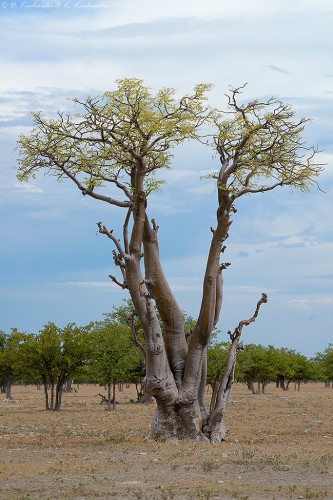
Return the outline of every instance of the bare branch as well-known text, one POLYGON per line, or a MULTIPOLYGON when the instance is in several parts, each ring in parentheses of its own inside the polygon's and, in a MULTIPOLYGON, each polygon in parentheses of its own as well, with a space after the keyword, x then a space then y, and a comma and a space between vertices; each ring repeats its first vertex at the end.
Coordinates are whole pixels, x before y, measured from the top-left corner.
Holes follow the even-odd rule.
POLYGON ((140 350, 143 355, 145 361, 146 359, 146 350, 143 344, 138 340, 137 333, 134 322, 135 315, 135 311, 133 311, 131 315, 127 318, 127 322, 130 327, 131 331, 131 335, 133 342, 140 350))
POLYGON ((96 222, 97 225, 101 234, 105 234, 108 238, 112 240, 116 247, 119 253, 124 260, 128 259, 128 256, 123 249, 121 245, 119 240, 113 235, 113 231, 111 230, 112 231, 107 230, 106 226, 101 223, 103 222, 96 222))
POLYGON ((123 289, 127 289, 128 287, 126 283, 122 283, 119 281, 118 281, 116 277, 112 275, 109 275, 109 277, 112 281, 123 289))
POLYGON ((91 197, 108 203, 120 207, 129 207, 130 203, 129 201, 120 201, 110 197, 100 194, 96 193, 93 189, 87 189, 77 178, 71 171, 64 166, 65 165, 55 161, 58 167, 63 171, 65 175, 73 181, 84 195, 88 195, 91 197))
POLYGON ((253 193, 261 193, 269 191, 275 189, 276 187, 288 184, 287 182, 278 182, 270 186, 263 186, 259 188, 249 188, 247 187, 241 190, 240 190, 233 195, 234 200, 246 194, 253 193))
POLYGON ((255 321, 259 313, 260 308, 263 303, 267 303, 268 299, 266 294, 262 293, 261 299, 259 300, 257 304, 256 309, 253 315, 250 319, 240 321, 238 325, 235 329, 233 333, 229 333, 231 340, 233 341, 239 338, 242 332, 243 327, 248 325, 255 321))

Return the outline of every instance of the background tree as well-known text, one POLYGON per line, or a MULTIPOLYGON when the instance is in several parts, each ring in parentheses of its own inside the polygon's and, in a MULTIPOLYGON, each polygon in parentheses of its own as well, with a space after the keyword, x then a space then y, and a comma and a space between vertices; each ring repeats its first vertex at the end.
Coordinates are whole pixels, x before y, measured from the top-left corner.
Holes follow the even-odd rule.
POLYGON ((314 183, 322 167, 314 162, 315 151, 306 147, 301 137, 306 120, 297 118, 289 106, 275 99, 239 104, 239 95, 242 89, 231 89, 228 99, 228 111, 222 112, 212 109, 205 103, 209 85, 197 85, 192 93, 177 99, 173 89, 163 89, 154 96, 138 79, 124 79, 117 82, 117 88, 99 98, 87 98, 84 102, 74 101, 81 109, 72 116, 59 113, 57 119, 47 120, 39 113, 33 114, 35 127, 29 136, 21 135, 18 142, 19 153, 18 178, 25 181, 40 172, 55 176, 59 180, 70 179, 83 194, 124 210, 122 240, 100 221, 97 228, 114 244, 113 261, 120 271, 120 277, 110 276, 122 289, 128 289, 144 333, 146 370, 145 390, 156 399, 157 409, 150 436, 167 440, 190 439, 209 439, 213 443, 220 443, 225 437, 223 416, 231 387, 238 344, 243 327, 256 320, 261 304, 268 300, 264 294, 258 303, 254 315, 248 320, 241 321, 232 334, 227 364, 213 408, 207 412, 204 401, 207 367, 207 347, 214 327, 219 319, 222 303, 222 277, 226 264, 220 262, 238 198, 248 194, 262 193, 284 185, 306 191, 314 183), (158 242, 158 225, 148 217, 149 194, 161 186, 155 175, 159 170, 170 167, 172 148, 188 139, 203 140, 213 146, 219 161, 216 172, 210 176, 217 186, 217 212, 204 276, 200 311, 188 345, 184 325, 184 315, 173 294, 161 266, 158 242), (119 191, 119 197, 113 195, 115 186, 119 191))
POLYGON ((0 378, 2 390, 5 394, 6 399, 12 399, 12 385, 14 381, 22 381, 27 375, 25 351, 25 344, 29 338, 28 334, 23 333, 14 328, 13 327, 10 334, 6 334, 5 332, 0 332, 0 378))
POLYGON ((331 384, 333 388, 333 344, 329 344, 327 348, 322 352, 317 354, 313 360, 313 362, 317 369, 318 377, 325 381, 328 388, 331 384))
POLYGON ((79 370, 90 361, 91 351, 90 331, 91 325, 84 327, 78 327, 74 324, 69 324, 62 329, 53 323, 48 323, 43 328, 33 339, 29 344, 29 363, 27 366, 34 369, 36 374, 41 378, 44 388, 46 410, 50 410, 59 411, 61 407, 62 396, 65 382, 78 374, 79 370))
POLYGON ((277 381, 283 390, 288 390, 290 384, 293 380, 297 387, 300 391, 300 385, 302 381, 306 381, 314 378, 314 373, 312 363, 304 356, 292 349, 284 348, 276 349, 271 346, 269 347, 276 352, 275 359, 275 363, 277 375, 277 381))
POLYGON ((280 387, 284 390, 288 390, 290 384, 293 380, 299 391, 301 382, 315 379, 316 375, 312 362, 302 355, 293 350, 286 348, 276 348, 273 346, 263 347, 262 345, 248 344, 243 349, 239 356, 239 360, 237 370, 237 379, 245 382, 250 390, 254 393, 264 393, 266 384, 274 380, 276 383, 276 387, 280 387), (257 383, 257 390, 256 392, 254 384, 257 383))
POLYGON ((0 379, 1 393, 5 393, 6 391, 6 384, 7 386, 6 379, 6 371, 5 354, 6 342, 7 336, 5 332, 1 331, 0 332, 0 379))
POLYGON ((245 382, 246 384, 253 394, 257 392, 258 394, 265 392, 265 387, 267 383, 276 378, 276 366, 274 362, 275 354, 272 349, 263 347, 262 345, 248 344, 241 351, 238 356, 237 375, 237 380, 245 382), (257 391, 255 388, 254 383, 257 383, 257 391))
POLYGON ((136 386, 143 377, 143 361, 131 338, 131 333, 128 326, 119 323, 111 322, 107 319, 105 321, 96 323, 93 328, 92 334, 94 347, 91 373, 98 382, 107 386, 107 408, 111 410, 111 406, 116 410, 116 383, 134 382, 136 386))

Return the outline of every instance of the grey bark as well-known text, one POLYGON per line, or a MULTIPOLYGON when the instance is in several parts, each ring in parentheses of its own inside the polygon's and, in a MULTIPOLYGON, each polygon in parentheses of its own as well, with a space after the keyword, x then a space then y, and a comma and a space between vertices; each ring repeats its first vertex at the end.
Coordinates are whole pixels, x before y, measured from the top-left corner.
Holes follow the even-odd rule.
MULTIPOLYGON (((147 203, 144 187, 145 165, 142 157, 136 154, 135 161, 136 165, 131 172, 132 194, 132 203, 125 220, 123 235, 124 248, 120 243, 101 223, 98 224, 100 231, 108 236, 116 245, 117 250, 114 254, 115 263, 121 267, 124 284, 119 283, 114 277, 115 282, 128 289, 144 333, 145 345, 141 345, 136 338, 133 321, 129 320, 133 339, 144 354, 146 369, 146 376, 144 382, 144 393, 155 398, 157 406, 149 437, 150 439, 205 441, 209 440, 215 444, 220 443, 225 439, 227 432, 223 422, 223 417, 232 386, 238 344, 243 326, 255 320, 259 307, 253 318, 240 323, 232 337, 228 365, 221 382, 213 395, 214 401, 209 411, 206 409, 204 397, 206 384, 207 366, 207 349, 212 331, 219 318, 222 304, 223 271, 228 265, 219 263, 231 222, 230 214, 233 210, 233 197, 226 191, 218 188, 218 204, 216 229, 212 229, 212 238, 204 278, 200 313, 188 345, 184 329, 184 316, 175 299, 161 267, 157 236, 158 228, 154 220, 150 223, 147 214, 147 203), (130 236, 128 234, 129 216, 133 217, 130 236), (157 310, 161 319, 161 325, 157 314, 157 310), (142 266, 145 273, 143 277, 142 266)), ((223 182, 223 169, 221 169, 217 187, 223 182)))

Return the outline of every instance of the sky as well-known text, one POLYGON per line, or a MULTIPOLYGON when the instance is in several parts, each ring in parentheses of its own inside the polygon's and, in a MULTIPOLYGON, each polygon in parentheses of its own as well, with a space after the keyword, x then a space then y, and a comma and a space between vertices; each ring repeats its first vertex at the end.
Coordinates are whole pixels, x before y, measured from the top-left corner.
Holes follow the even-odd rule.
MULTIPOLYGON (((58 183, 54 178, 40 176, 28 183, 19 183, 14 175, 17 156, 14 147, 20 133, 28 134, 31 126, 30 112, 40 110, 47 116, 68 108, 68 97, 96 96, 115 88, 115 79, 126 77, 142 78, 153 93, 164 87, 174 87, 181 96, 200 82, 212 83, 211 103, 225 110, 228 87, 247 84, 243 99, 275 97, 293 105, 298 115, 312 118, 303 133, 307 143, 321 149, 317 160, 326 165, 320 179, 321 191, 315 188, 309 193, 292 192, 286 188, 239 200, 224 258, 233 264, 225 273, 224 304, 219 324, 220 340, 227 340, 226 331, 234 329, 240 320, 251 317, 262 291, 268 293, 269 303, 263 306, 256 322, 243 331, 243 342, 292 348, 308 357, 324 350, 333 339, 333 40, 333 4, 331 0, 182 0, 88 0, 76 1, 30 0, 13 2, 9 0, 0 2, 0 216, 1 234, 0 257, 0 330, 9 331, 13 327, 36 334, 48 320, 62 326, 72 321, 80 326, 99 319, 128 296, 107 278, 113 273, 112 248, 107 238, 97 234, 96 222, 101 221, 116 232, 120 230, 123 213, 81 195, 71 182, 58 183)), ((175 150, 172 170, 166 172, 163 190, 150 201, 149 215, 158 221, 161 259, 175 295, 185 312, 196 318, 200 307, 202 278, 216 212, 216 193, 212 184, 199 176, 218 166, 209 149, 190 143, 175 150)))

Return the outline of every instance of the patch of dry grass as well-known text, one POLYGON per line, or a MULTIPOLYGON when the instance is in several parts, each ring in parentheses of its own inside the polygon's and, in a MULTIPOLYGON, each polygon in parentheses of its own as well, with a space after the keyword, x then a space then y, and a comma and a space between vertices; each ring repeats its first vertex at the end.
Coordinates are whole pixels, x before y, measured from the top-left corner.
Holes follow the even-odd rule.
POLYGON ((144 441, 154 412, 154 405, 145 406, 129 402, 135 396, 132 387, 117 395, 119 403, 116 411, 105 411, 96 394, 101 391, 99 386, 82 386, 74 393, 64 395, 63 408, 59 413, 45 412, 42 391, 32 387, 14 386, 12 402, 0 401, 0 498, 5 500, 22 499, 126 499, 237 499, 241 500, 274 499, 333 499, 333 391, 320 384, 304 384, 300 392, 276 390, 272 383, 267 389, 267 394, 259 396, 250 394, 244 386, 235 386, 226 417, 226 423, 230 430, 227 442, 217 447, 204 444, 181 443, 177 445, 144 441))

